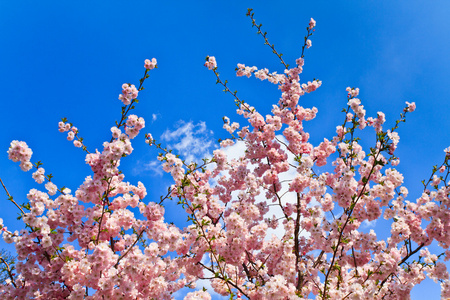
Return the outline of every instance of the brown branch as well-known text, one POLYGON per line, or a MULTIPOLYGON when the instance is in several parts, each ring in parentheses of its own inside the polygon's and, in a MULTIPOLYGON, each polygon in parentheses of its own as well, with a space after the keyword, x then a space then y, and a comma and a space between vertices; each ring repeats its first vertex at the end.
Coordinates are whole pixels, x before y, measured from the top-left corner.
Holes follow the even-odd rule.
POLYGON ((19 211, 20 210, 22 214, 26 214, 25 213, 21 207, 13 200, 13 198, 8 191, 6 187, 0 177, 0 182, 2 185, 6 193, 9 198, 8 200, 9 200, 15 204, 18 209, 19 207, 19 211))
POLYGON ((300 193, 296 193, 297 197, 297 214, 294 232, 294 250, 296 258, 296 263, 295 267, 297 272, 298 279, 297 280, 297 290, 300 291, 303 281, 303 277, 302 273, 299 269, 300 256, 299 249, 299 241, 300 221, 300 215, 301 217, 300 210, 300 203, 301 199, 300 197, 300 193))
POLYGON ((257 34, 259 34, 264 38, 265 44, 266 45, 267 45, 271 48, 273 53, 276 54, 280 61, 283 66, 287 69, 289 68, 289 65, 285 63, 283 59, 282 58, 282 53, 278 53, 275 48, 274 46, 275 45, 270 43, 267 37, 267 32, 264 32, 264 34, 261 30, 262 24, 257 24, 255 19, 254 18, 254 13, 252 13, 252 9, 248 9, 247 16, 249 16, 251 18, 252 22, 252 26, 254 26, 258 29, 257 34))
POLYGON ((143 229, 139 234, 136 240, 135 241, 123 255, 119 257, 115 265, 114 266, 116 269, 120 261, 121 260, 127 255, 136 244, 142 236, 145 231, 145 229, 143 229))
POLYGON ((16 289, 17 287, 17 285, 15 283, 14 278, 12 274, 12 271, 9 265, 6 260, 3 259, 3 257, 0 257, 1 262, 6 266, 6 268, 8 275, 11 280, 11 282, 16 289))
MULTIPOLYGON (((407 254, 398 264, 399 267, 402 264, 414 254, 418 252, 425 244, 423 242, 421 245, 417 247, 414 251, 410 252, 408 256, 407 254)), ((395 274, 394 273, 390 273, 380 284, 380 286, 379 290, 381 290, 382 287, 391 276, 395 274)))

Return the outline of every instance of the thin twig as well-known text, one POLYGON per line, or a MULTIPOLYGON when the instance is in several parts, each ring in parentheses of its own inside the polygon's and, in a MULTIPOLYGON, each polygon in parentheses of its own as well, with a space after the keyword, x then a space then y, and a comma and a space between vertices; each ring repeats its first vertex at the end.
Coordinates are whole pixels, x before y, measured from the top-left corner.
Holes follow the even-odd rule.
POLYGON ((9 200, 15 204, 18 209, 19 207, 19 211, 20 210, 22 214, 26 214, 25 213, 21 207, 13 200, 13 198, 8 191, 6 187, 0 177, 0 181, 6 193, 9 198, 8 200, 9 200))

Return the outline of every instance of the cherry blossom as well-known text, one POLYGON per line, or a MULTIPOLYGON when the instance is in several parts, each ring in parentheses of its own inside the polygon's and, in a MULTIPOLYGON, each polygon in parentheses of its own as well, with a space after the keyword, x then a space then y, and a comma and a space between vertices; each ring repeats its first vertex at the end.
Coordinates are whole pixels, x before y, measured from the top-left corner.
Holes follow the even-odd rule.
POLYGON ((445 149, 444 163, 434 168, 419 198, 413 200, 404 184, 405 178, 395 167, 401 162, 395 154, 401 143, 397 128, 416 107, 409 101, 392 127, 383 112, 367 118, 363 103, 364 91, 348 87, 343 93, 344 114, 334 136, 312 140, 306 126, 320 111, 315 107, 303 107, 302 97, 317 90, 323 84, 319 79, 300 82, 304 64, 304 50, 310 46, 316 22, 311 17, 301 55, 290 69, 255 21, 251 9, 247 15, 286 70, 279 72, 237 64, 237 77, 254 77, 276 84, 281 93, 265 116, 236 95, 219 76, 215 56, 208 56, 204 65, 235 100, 239 122, 233 122, 227 117, 222 118, 227 137, 204 163, 187 163, 173 151, 156 142, 150 133, 145 134, 145 143, 158 149, 161 169, 173 178, 167 194, 157 202, 147 196, 147 189, 142 182, 128 183, 121 169, 121 161, 134 152, 133 144, 145 125, 144 118, 130 113, 150 71, 156 67, 156 59, 144 61, 145 72, 138 85, 123 83, 119 99, 123 105, 119 119, 99 149, 89 151, 77 128, 65 119, 58 123, 58 131, 67 133, 67 139, 86 152, 85 161, 91 169, 75 192, 54 183, 51 174, 46 174, 41 162, 31 163, 32 151, 25 142, 13 140, 7 153, 25 172, 35 167, 32 177, 43 191, 33 187, 26 196, 28 202, 20 205, 7 193, 11 202, 17 206, 26 229, 12 232, 0 221, 3 241, 14 244, 17 254, 17 274, 0 286, 2 299, 173 299, 182 288, 196 289, 197 280, 209 280, 211 288, 207 290, 189 290, 184 299, 211 299, 211 292, 238 299, 408 299, 412 289, 427 277, 441 284, 442 299, 450 296, 450 277, 444 262, 450 259, 450 203, 448 183, 450 148, 445 149), (177 198, 180 216, 186 216, 189 221, 184 229, 166 222, 164 202, 177 198), (390 228, 388 237, 383 239, 373 230, 367 230, 363 225, 381 218, 388 220, 390 228), (235 158, 227 157, 230 150, 242 144, 246 150, 235 158), (360 140, 371 133, 373 145, 365 148, 360 140), (430 252, 433 241, 440 252, 430 252))

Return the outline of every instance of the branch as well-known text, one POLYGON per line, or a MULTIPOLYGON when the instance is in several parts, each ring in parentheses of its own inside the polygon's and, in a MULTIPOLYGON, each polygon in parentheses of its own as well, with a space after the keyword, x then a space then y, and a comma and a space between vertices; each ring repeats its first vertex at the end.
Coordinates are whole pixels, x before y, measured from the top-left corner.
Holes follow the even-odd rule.
POLYGON ((17 284, 16 286, 12 272, 12 270, 9 265, 7 261, 2 258, 4 257, 0 257, 0 261, 6 266, 6 270, 8 274, 8 276, 11 280, 11 282, 15 288, 17 288, 17 284))
POLYGON ((120 261, 121 260, 127 255, 136 244, 142 236, 145 231, 145 229, 143 229, 139 234, 136 240, 135 241, 123 255, 119 257, 115 265, 114 266, 116 269, 120 261))
POLYGON ((6 187, 0 177, 0 182, 2 185, 6 193, 9 198, 7 199, 9 200, 15 204, 17 208, 21 211, 22 215, 24 215, 25 214, 23 210, 13 199, 13 198, 8 191, 6 187))
MULTIPOLYGON (((252 26, 256 27, 258 29, 257 34, 259 34, 264 38, 265 44, 266 45, 267 45, 271 48, 273 53, 279 58, 281 64, 284 65, 285 69, 289 69, 289 65, 285 63, 283 59, 282 58, 283 53, 278 53, 275 48, 274 46, 275 45, 270 43, 267 37, 267 32, 262 33, 261 29, 262 25, 263 24, 257 24, 254 18, 254 13, 252 13, 252 9, 250 7, 246 15, 250 17, 252 21, 252 26)), ((303 55, 303 50, 302 52, 302 57, 303 55)))

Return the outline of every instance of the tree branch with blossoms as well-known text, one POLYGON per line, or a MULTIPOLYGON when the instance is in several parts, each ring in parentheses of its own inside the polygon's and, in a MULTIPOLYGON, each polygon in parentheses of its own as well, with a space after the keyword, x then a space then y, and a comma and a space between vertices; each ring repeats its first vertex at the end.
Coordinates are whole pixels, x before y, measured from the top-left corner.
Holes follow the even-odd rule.
MULTIPOLYGON (((143 183, 126 183, 119 163, 133 152, 132 141, 145 126, 145 119, 132 114, 149 71, 157 67, 157 59, 145 60, 143 76, 137 86, 126 82, 120 88, 121 115, 100 149, 91 152, 75 126, 64 118, 58 125, 58 131, 67 132, 67 139, 86 153, 85 161, 92 169, 74 193, 65 187, 59 188, 53 183, 51 174, 46 174, 41 162, 31 163, 32 151, 25 142, 12 141, 7 155, 25 171, 35 168, 32 178, 39 184, 45 183, 45 192, 32 188, 27 195, 28 203, 20 205, 13 199, 0 179, 9 200, 20 209, 26 230, 11 232, 2 223, 3 239, 8 243, 14 243, 18 255, 17 276, 3 260, 10 280, 0 287, 2 298, 109 299, 172 299, 183 287, 194 288, 197 280, 208 280, 214 292, 232 299, 286 299, 314 297, 318 299, 389 299, 408 298, 412 288, 427 276, 441 284, 442 299, 450 297, 450 277, 443 261, 450 259, 449 186, 449 171, 450 148, 446 149, 444 163, 434 167, 421 196, 413 202, 409 200, 403 176, 395 167, 401 162, 395 155, 399 142, 398 127, 416 107, 408 102, 393 126, 385 130, 386 116, 381 112, 368 118, 357 89, 348 87, 343 121, 332 138, 316 143, 304 125, 315 119, 319 109, 303 107, 303 97, 321 87, 322 81, 315 79, 302 84, 299 75, 303 72, 305 50, 311 47, 316 21, 310 18, 300 55, 291 68, 261 30, 262 24, 257 24, 250 8, 246 14, 284 68, 281 73, 237 63, 236 77, 255 77, 276 85, 281 94, 267 115, 240 98, 219 75, 215 56, 207 56, 204 66, 211 70, 225 93, 231 93, 244 126, 223 116, 223 127, 232 137, 220 141, 220 147, 201 162, 189 162, 156 141, 150 133, 145 134, 145 142, 160 152, 157 158, 173 181, 158 201, 146 200, 147 190, 143 183), (182 229, 165 221, 164 201, 177 199, 179 205, 177 215, 187 217, 188 225, 182 229), (362 225, 384 217, 390 223, 390 237, 381 240, 372 229, 368 233, 362 225), (365 136, 357 132, 373 126, 376 143, 365 152, 361 142, 365 136), (242 144, 246 150, 233 160, 226 154, 242 144), (441 249, 439 255, 430 252, 429 245, 435 241, 441 249)), ((212 299, 208 290, 187 292, 185 299, 212 299)))

